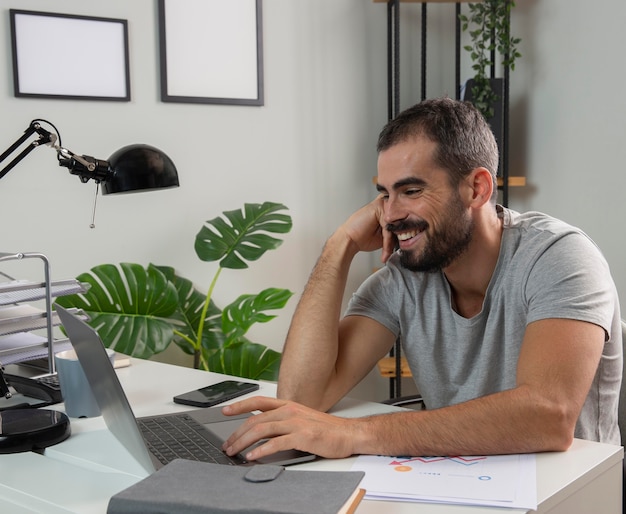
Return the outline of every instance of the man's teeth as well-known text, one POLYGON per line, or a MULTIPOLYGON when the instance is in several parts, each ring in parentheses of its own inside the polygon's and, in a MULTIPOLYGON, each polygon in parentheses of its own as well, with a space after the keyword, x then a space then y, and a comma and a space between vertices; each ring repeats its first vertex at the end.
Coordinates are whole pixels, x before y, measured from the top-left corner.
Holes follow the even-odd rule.
POLYGON ((402 241, 407 240, 417 235, 418 231, 414 231, 405 233, 401 234, 397 234, 397 236, 398 240, 402 241))

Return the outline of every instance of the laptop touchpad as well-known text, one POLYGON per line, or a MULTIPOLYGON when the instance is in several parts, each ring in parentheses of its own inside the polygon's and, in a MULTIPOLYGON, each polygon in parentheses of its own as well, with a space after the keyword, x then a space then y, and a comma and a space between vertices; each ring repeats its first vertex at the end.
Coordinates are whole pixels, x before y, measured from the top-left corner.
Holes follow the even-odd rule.
POLYGON ((204 423, 205 426, 214 433, 220 438, 224 441, 228 439, 233 432, 242 424, 242 419, 236 419, 232 420, 228 420, 208 423, 204 423))
MULTIPOLYGON (((202 423, 212 432, 224 442, 233 433, 250 414, 232 417, 228 417, 221 414, 221 408, 215 407, 188 411, 196 420, 202 423)), ((256 461, 257 463, 270 464, 280 464, 285 465, 308 461, 315 459, 315 455, 297 450, 282 451, 256 461)), ((263 442, 260 442, 242 451, 241 454, 244 455, 252 448, 263 442)))

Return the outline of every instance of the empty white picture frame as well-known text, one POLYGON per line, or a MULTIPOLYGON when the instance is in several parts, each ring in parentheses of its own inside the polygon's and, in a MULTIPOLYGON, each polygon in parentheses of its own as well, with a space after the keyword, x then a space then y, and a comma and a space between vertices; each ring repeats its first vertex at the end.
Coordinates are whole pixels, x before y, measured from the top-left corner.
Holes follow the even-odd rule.
POLYGON ((263 90, 263 80, 261 0, 158 0, 160 48, 161 98, 163 102, 205 103, 262 106, 264 101, 263 90))
POLYGON ((128 28, 126 20, 10 9, 10 18, 15 97, 32 97, 97 100, 130 101, 128 28))

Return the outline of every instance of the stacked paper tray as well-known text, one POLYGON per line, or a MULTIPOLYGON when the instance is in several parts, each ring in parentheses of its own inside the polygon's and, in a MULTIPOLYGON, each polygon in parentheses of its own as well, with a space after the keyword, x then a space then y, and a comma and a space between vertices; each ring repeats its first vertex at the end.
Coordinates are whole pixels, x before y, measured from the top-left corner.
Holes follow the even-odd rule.
MULTIPOLYGON (((28 332, 34 330, 42 329, 47 327, 47 316, 44 310, 25 304, 16 305, 0 307, 0 336, 22 332, 28 332)), ((57 326, 61 324, 57 314, 53 311, 52 316, 52 325, 57 326)), ((81 312, 77 309, 71 310, 76 313, 81 312)))
MULTIPOLYGON (((34 301, 46 298, 46 283, 13 280, 15 281, 0 282, 0 306, 13 304, 26 301, 34 301)), ((55 297, 86 292, 90 285, 72 279, 52 282, 50 286, 51 296, 55 297)))

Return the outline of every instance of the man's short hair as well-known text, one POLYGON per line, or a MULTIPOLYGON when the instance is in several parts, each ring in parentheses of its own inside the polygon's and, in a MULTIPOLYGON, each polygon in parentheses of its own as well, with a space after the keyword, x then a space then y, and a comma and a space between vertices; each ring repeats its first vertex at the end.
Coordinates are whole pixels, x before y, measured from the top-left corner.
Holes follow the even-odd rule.
POLYGON ((379 136, 377 147, 379 153, 393 146, 418 136, 423 136, 438 144, 434 157, 435 163, 440 167, 449 171, 452 185, 456 185, 474 169, 478 167, 484 167, 490 171, 494 185, 493 199, 497 194, 498 147, 492 131, 482 114, 470 103, 444 97, 425 100, 403 111, 385 125, 379 136))

